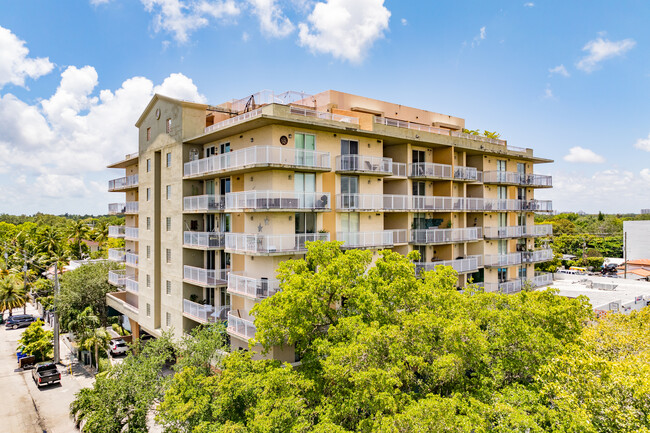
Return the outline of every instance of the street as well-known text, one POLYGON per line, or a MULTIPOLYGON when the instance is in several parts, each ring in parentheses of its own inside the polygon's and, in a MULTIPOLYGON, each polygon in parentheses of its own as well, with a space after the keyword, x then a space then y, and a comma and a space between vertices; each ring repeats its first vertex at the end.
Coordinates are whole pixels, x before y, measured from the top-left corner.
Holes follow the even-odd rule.
MULTIPOLYGON (((4 431, 27 433, 65 433, 77 431, 69 414, 69 405, 73 401, 75 393, 83 387, 91 386, 93 379, 80 365, 73 365, 71 374, 68 368, 61 365, 57 366, 62 375, 61 383, 44 387, 39 389, 33 381, 30 370, 19 372, 14 371, 18 366, 15 353, 18 340, 25 328, 15 330, 5 329, 4 325, 0 325, 0 387, 3 391, 3 403, 0 407, 0 414, 4 431)), ((61 356, 64 363, 69 364, 69 351, 65 345, 61 343, 61 356)), ((28 303, 27 313, 38 316, 37 311, 28 303)), ((22 309, 16 309, 13 314, 22 314, 22 309)), ((45 328, 50 329, 46 324, 45 328)))

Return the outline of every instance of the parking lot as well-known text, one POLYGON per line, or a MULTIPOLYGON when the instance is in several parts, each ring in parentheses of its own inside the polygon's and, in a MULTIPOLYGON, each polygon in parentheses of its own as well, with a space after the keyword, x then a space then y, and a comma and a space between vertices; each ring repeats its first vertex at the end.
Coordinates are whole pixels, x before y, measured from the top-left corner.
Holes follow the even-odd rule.
MULTIPOLYGON (((0 417, 4 431, 26 433, 67 433, 76 431, 73 422, 69 415, 68 407, 73 400, 76 392, 83 387, 91 386, 93 379, 80 365, 73 365, 71 370, 59 365, 59 370, 62 375, 61 383, 44 387, 39 389, 32 379, 31 370, 17 372, 16 348, 17 342, 25 328, 15 330, 5 329, 4 325, 0 325, 0 386, 3 391, 3 403, 0 407, 0 417)), ((67 362, 68 352, 67 347, 62 344, 61 349, 63 361, 67 362)), ((29 306, 26 313, 37 315, 36 311, 29 306)), ((23 312, 15 310, 15 315, 23 312)))

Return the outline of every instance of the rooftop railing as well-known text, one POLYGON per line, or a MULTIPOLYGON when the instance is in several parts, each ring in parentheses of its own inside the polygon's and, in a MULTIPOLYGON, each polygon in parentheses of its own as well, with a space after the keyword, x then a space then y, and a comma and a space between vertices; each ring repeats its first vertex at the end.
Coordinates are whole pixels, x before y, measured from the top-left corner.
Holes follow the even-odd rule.
POLYGON ((459 137, 469 139, 475 141, 483 142, 493 144, 506 146, 506 140, 495 139, 479 135, 475 135, 461 132, 457 131, 450 131, 450 135, 454 137, 459 137))
POLYGON ((120 287, 125 285, 126 271, 122 269, 123 270, 110 270, 108 273, 108 282, 113 285, 120 287))
POLYGON ((125 227, 124 225, 120 225, 116 226, 113 225, 108 227, 108 237, 113 238, 121 238, 125 236, 125 227))
POLYGON ((254 324, 253 318, 246 316, 246 318, 240 316, 240 312, 237 310, 233 311, 231 310, 228 314, 228 322, 227 331, 246 340, 251 339, 255 337, 256 328, 254 324))
POLYGON ((242 254, 269 254, 284 253, 289 254, 306 252, 306 242, 321 241, 329 241, 330 237, 328 233, 285 234, 272 235, 258 234, 234 233, 226 233, 225 244, 225 251, 242 254))
POLYGON ((414 130, 434 133, 444 135, 449 135, 449 130, 441 128, 398 120, 376 116, 374 118, 374 123, 397 127, 410 129, 414 130))
POLYGON ((335 162, 336 171, 341 172, 354 172, 374 174, 392 175, 392 159, 388 158, 362 155, 356 154, 336 155, 335 162))
POLYGON ((417 244, 434 244, 438 243, 442 244, 477 241, 482 239, 482 229, 479 227, 471 227, 469 228, 432 229, 419 229, 411 230, 411 242, 417 244))
POLYGON ((231 272, 228 276, 228 283, 227 290, 231 293, 257 299, 264 299, 273 295, 280 290, 279 282, 277 279, 257 278, 252 278, 240 273, 235 273, 231 272))
POLYGON ((295 106, 290 106, 290 114, 298 115, 306 117, 316 118, 319 119, 336 121, 341 122, 358 125, 359 123, 359 119, 355 117, 347 116, 326 112, 319 111, 295 106))
POLYGON ((201 212, 214 212, 223 211, 225 207, 225 196, 215 195, 198 195, 185 197, 183 200, 184 204, 184 211, 201 212))
POLYGON ((111 215, 125 214, 126 207, 125 203, 110 203, 108 206, 108 213, 111 215))
POLYGON ((231 310, 229 305, 217 307, 207 304, 201 304, 185 299, 183 301, 183 313, 191 316, 199 321, 206 323, 212 323, 226 320, 228 312, 231 310))
POLYGON ((252 190, 243 192, 231 193, 226 194, 226 202, 225 206, 227 211, 240 210, 327 210, 331 208, 330 193, 326 192, 300 192, 294 191, 252 190))
POLYGON ((452 166, 450 165, 434 163, 427 163, 422 162, 418 163, 409 163, 409 177, 420 178, 429 178, 450 179, 453 177, 452 166))
POLYGON ((133 267, 137 267, 139 259, 138 254, 129 252, 128 251, 125 255, 125 260, 126 264, 133 267))
POLYGON ((201 268, 192 266, 184 265, 184 281, 194 284, 208 287, 225 286, 227 283, 227 277, 229 270, 225 269, 221 270, 214 270, 201 268))
POLYGON ((204 132, 207 133, 206 134, 223 128, 234 125, 253 118, 258 117, 262 114, 262 110, 263 109, 259 108, 239 115, 216 123, 205 128, 204 132))
POLYGON ((133 202, 126 202, 125 207, 125 213, 128 214, 137 214, 139 211, 139 202, 135 201, 131 201, 133 202))
POLYGON ((139 236, 139 228, 137 227, 126 227, 125 230, 125 238, 128 239, 137 240, 139 236))
POLYGON ((108 191, 116 191, 131 188, 138 187, 138 174, 129 176, 115 179, 108 181, 108 191))
POLYGON ((385 247, 407 242, 407 237, 406 230, 382 230, 384 231, 366 232, 337 232, 337 240, 343 242, 342 248, 362 248, 385 247))
POLYGON ((252 167, 281 167, 320 170, 331 170, 330 156, 329 152, 323 152, 276 146, 253 146, 250 147, 188 162, 184 164, 184 177, 190 177, 201 176, 214 173, 218 173, 252 167))
POLYGON ((483 266, 482 256, 478 255, 470 256, 453 260, 448 260, 428 262, 422 262, 416 263, 416 275, 424 271, 429 271, 434 270, 439 266, 450 266, 459 273, 463 273, 474 272, 483 266))
POLYGON ((124 262, 125 260, 125 250, 123 249, 109 249, 108 252, 108 259, 112 261, 119 262, 124 262))
POLYGON ((221 232, 202 232, 184 231, 184 240, 183 244, 185 247, 207 249, 220 249, 225 247, 225 233, 221 232))

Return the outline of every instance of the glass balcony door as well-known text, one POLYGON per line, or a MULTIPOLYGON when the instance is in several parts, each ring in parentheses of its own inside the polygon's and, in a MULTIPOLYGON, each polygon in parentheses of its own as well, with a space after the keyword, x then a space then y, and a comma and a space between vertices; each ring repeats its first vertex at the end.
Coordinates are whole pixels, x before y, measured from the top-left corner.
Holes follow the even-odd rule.
POLYGON ((315 149, 315 135, 310 134, 296 133, 295 135, 296 161, 296 165, 309 166, 314 166, 314 155, 312 151, 316 150, 315 149))
POLYGON ((356 176, 341 176, 341 183, 342 205, 344 209, 353 209, 358 208, 359 178, 356 176))
POLYGON ((359 238, 360 214, 356 212, 350 213, 341 213, 341 230, 344 238, 340 240, 351 246, 359 245, 360 240, 359 238))
POLYGON ((343 139, 341 142, 341 155, 344 156, 341 161, 341 168, 344 170, 358 170, 358 158, 353 156, 344 157, 347 155, 358 155, 359 149, 358 141, 351 140, 347 140, 343 139))
POLYGON ((315 201, 316 184, 315 173, 295 173, 295 191, 297 192, 300 208, 314 208, 315 206, 314 199, 315 201))

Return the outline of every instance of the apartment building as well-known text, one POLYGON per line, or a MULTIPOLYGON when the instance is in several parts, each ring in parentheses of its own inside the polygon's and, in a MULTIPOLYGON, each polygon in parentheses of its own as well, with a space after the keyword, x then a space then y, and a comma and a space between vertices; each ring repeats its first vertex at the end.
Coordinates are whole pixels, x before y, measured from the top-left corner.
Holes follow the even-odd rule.
MULTIPOLYGON (((155 95, 135 125, 139 131, 139 151, 108 167, 124 170, 124 176, 109 182, 109 191, 125 193, 125 202, 109 204, 109 213, 126 215, 125 227, 111 227, 111 236, 125 238, 125 249, 109 251, 109 259, 125 263, 124 270, 111 272, 108 280, 123 289, 108 296, 108 305, 128 317, 137 336, 140 328, 155 336, 166 330, 187 332, 202 323, 226 320, 233 349, 246 348, 255 331, 251 307, 280 290, 275 271, 281 261, 304 256, 306 241, 341 240, 344 248, 389 249, 404 254, 417 249, 422 257, 416 265, 418 272, 442 265, 451 266, 459 272, 458 286, 474 281, 490 291, 517 292, 527 280, 535 287, 551 283, 551 276, 535 273, 534 264, 552 259, 550 248, 535 248, 535 238, 551 234, 551 225, 534 225, 534 212, 552 212, 551 202, 534 199, 535 189, 552 187, 551 177, 535 173, 534 165, 553 161, 535 156, 532 149, 513 147, 503 140, 463 133, 464 119, 331 90, 318 94, 262 92, 215 106, 192 103, 155 95)), ((292 362, 294 355, 290 349, 277 348, 270 356, 292 362)))

